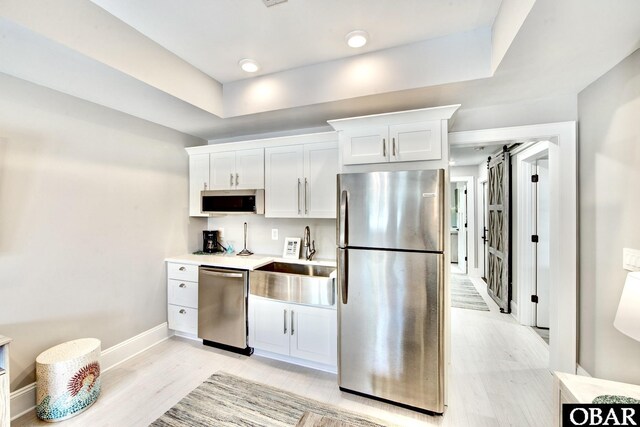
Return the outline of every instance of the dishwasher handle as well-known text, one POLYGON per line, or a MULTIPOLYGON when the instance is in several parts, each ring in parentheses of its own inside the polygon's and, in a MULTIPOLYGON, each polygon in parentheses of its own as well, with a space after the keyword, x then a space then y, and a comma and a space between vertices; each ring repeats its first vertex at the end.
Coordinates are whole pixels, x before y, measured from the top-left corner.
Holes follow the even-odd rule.
POLYGON ((219 277, 234 278, 243 278, 245 274, 241 273, 236 273, 220 272, 218 271, 201 268, 200 271, 202 274, 219 277))

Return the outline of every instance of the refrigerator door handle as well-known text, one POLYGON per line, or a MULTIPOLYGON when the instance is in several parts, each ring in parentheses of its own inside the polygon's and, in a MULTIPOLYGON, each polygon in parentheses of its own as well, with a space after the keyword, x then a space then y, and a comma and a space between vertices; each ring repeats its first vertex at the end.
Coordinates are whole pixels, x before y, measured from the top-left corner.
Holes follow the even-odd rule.
POLYGON ((339 247, 347 247, 348 223, 348 191, 344 189, 341 193, 340 202, 339 233, 339 241, 338 243, 339 247))
POLYGON ((339 249, 338 270, 338 278, 341 297, 342 303, 346 305, 348 301, 348 254, 346 249, 339 249))

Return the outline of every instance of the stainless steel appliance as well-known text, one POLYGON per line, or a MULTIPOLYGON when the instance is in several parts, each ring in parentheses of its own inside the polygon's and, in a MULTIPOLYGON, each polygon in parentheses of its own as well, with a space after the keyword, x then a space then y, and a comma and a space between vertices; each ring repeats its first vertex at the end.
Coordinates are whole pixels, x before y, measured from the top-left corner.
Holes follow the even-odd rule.
POLYGON ((200 266, 199 271, 198 294, 198 337, 203 339, 204 344, 244 354, 251 354, 254 350, 247 345, 248 326, 247 318, 248 272, 243 270, 226 269, 200 266))
POLYGON ((201 192, 201 209, 202 213, 211 214, 264 214, 264 189, 257 189, 255 190, 213 190, 201 192))
POLYGON ((365 395, 420 410, 437 413, 443 413, 444 364, 443 355, 444 292, 443 287, 444 261, 444 170, 427 171, 404 171, 338 175, 338 200, 339 206, 337 230, 338 252, 338 314, 339 318, 338 379, 341 390, 365 395))

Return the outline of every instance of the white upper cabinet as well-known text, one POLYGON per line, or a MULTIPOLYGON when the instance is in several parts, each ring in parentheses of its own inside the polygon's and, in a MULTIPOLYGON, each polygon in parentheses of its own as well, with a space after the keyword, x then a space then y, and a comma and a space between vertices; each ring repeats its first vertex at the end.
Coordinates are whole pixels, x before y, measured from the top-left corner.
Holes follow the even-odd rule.
POLYGON ((302 205, 301 201, 302 187, 304 177, 303 150, 303 145, 294 145, 290 146, 278 147, 265 149, 265 217, 280 217, 285 218, 302 216, 302 205))
POLYGON ((195 154, 189 156, 189 216, 202 216, 204 217, 209 216, 201 213, 201 201, 200 192, 209 189, 209 168, 210 164, 209 154, 195 154))
POLYGON ((315 218, 336 218, 336 192, 338 168, 338 147, 337 143, 329 144, 325 143, 309 144, 304 146, 304 169, 305 173, 304 204, 304 213, 306 217, 315 218))
POLYGON ((254 189, 260 189, 264 188, 264 153, 263 149, 254 149, 226 152, 221 152, 211 153, 210 158, 210 189, 215 190, 254 189))
POLYGON ((427 122, 397 125, 389 126, 389 136, 391 140, 391 153, 390 161, 407 161, 436 160, 442 158, 441 129, 440 121, 430 121, 427 122))
POLYGON ((343 164, 347 165, 360 164, 432 160, 437 160, 441 158, 440 121, 423 122, 385 126, 379 126, 367 127, 345 130, 342 135, 343 149, 343 164))
POLYGON ((236 168, 235 169, 236 156, 236 152, 222 152, 220 153, 212 153, 210 156, 210 189, 215 190, 225 190, 234 189, 236 168))
POLYGON ((337 132, 324 132, 318 133, 195 147, 190 147, 186 149, 189 154, 190 216, 208 216, 201 213, 201 190, 238 190, 265 189, 265 214, 269 217, 293 218, 297 217, 318 218, 336 218, 335 206, 336 176, 339 169, 337 132))
POLYGON ((264 189, 264 151, 261 147, 260 149, 246 150, 241 150, 236 152, 236 159, 235 163, 236 167, 236 182, 235 180, 236 189, 264 189))
POLYGON ((343 156, 345 164, 354 164, 379 163, 388 161, 388 152, 387 148, 388 134, 388 126, 373 126, 369 127, 364 127, 360 129, 352 129, 344 132, 342 136, 345 140, 343 156))
POLYGON ((447 122, 460 105, 446 106, 358 117, 333 120, 328 122, 334 129, 340 132, 340 144, 342 152, 342 164, 347 165, 392 163, 398 162, 443 160, 443 144, 446 144, 446 134, 442 137, 447 128, 447 122))
POLYGON ((338 147, 336 142, 292 145, 265 149, 265 217, 294 218, 300 217, 315 218, 336 218, 336 177, 338 170, 338 147))

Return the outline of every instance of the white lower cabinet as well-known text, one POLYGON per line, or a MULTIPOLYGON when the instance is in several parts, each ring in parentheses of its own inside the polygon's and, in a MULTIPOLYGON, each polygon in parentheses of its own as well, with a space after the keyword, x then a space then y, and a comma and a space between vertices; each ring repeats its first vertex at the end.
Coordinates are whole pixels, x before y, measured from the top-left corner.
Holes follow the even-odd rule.
POLYGON ((167 291, 168 309, 167 313, 169 329, 190 335, 197 336, 198 314, 198 265, 174 263, 167 263, 167 291))
POLYGON ((287 303, 256 297, 252 295, 249 300, 249 345, 257 350, 261 350, 333 367, 337 365, 337 314, 335 309, 300 305, 287 303))
POLYGON ((198 309, 168 304, 168 327, 174 331, 181 332, 191 335, 197 335, 198 309))

